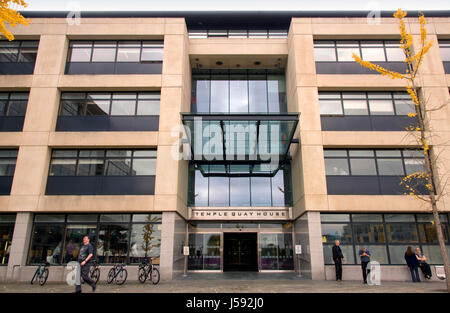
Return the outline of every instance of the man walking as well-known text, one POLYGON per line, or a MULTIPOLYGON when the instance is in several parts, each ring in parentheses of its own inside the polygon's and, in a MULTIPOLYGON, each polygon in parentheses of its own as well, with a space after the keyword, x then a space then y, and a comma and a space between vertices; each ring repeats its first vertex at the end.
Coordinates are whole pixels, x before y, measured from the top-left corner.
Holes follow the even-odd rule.
POLYGON ((367 284, 367 273, 368 275, 367 267, 370 260, 371 255, 369 250, 367 248, 364 248, 360 249, 358 254, 359 254, 361 262, 362 272, 364 283, 365 284, 367 284))
MULTIPOLYGON (((90 243, 90 240, 88 236, 83 236, 83 245, 80 249, 78 256, 78 261, 80 264, 81 277, 82 277, 84 281, 92 287, 92 291, 95 292, 96 288, 96 284, 91 279, 89 276, 91 264, 92 264, 93 251, 93 247, 90 243)), ((75 293, 81 293, 81 283, 79 280, 76 286, 75 293)))
POLYGON ((335 240, 335 244, 332 248, 332 256, 335 264, 336 276, 336 281, 342 281, 342 261, 345 260, 345 259, 341 250, 340 246, 340 242, 339 240, 335 240))

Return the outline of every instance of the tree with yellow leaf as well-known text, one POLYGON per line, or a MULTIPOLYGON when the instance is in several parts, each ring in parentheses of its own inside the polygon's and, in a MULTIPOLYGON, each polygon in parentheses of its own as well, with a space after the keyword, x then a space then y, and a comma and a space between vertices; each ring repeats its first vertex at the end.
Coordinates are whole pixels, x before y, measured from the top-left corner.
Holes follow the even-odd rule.
POLYGON ((16 6, 25 7, 29 4, 22 0, 0 0, 0 30, 1 34, 7 38, 10 41, 14 40, 14 36, 6 27, 5 23, 7 23, 14 28, 17 24, 28 25, 30 21, 22 16, 21 14, 12 8, 12 6, 16 6))
POLYGON ((429 118, 429 113, 443 108, 447 104, 444 104, 436 108, 429 108, 417 83, 417 75, 425 55, 431 47, 433 42, 427 40, 426 20, 423 14, 419 14, 420 34, 420 45, 415 49, 413 45, 413 38, 412 34, 407 32, 404 18, 408 13, 399 9, 393 16, 399 20, 399 27, 401 39, 400 46, 405 56, 405 62, 407 66, 405 73, 400 73, 386 69, 380 66, 367 61, 362 60, 359 56, 353 54, 354 60, 361 65, 393 79, 403 79, 406 83, 406 90, 411 98, 415 108, 415 113, 408 114, 409 117, 414 118, 416 124, 405 129, 415 137, 419 146, 423 149, 425 164, 423 172, 419 172, 413 173, 403 178, 401 185, 409 191, 405 193, 427 202, 431 206, 436 232, 444 265, 447 283, 448 292, 450 292, 450 278, 449 259, 446 250, 443 228, 440 219, 437 204, 444 194, 446 185, 442 180, 443 174, 440 178, 436 175, 437 169, 437 156, 432 153, 429 144, 432 135, 429 118), (427 193, 421 192, 426 187, 427 193), (438 191, 435 186, 439 187, 438 191))

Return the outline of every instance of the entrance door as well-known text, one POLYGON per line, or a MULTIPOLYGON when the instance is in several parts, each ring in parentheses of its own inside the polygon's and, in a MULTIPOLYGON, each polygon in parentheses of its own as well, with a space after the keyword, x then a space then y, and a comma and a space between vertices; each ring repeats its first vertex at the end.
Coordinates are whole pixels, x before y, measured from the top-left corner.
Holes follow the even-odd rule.
POLYGON ((224 271, 258 271, 257 250, 257 233, 224 233, 224 254, 223 267, 224 271))

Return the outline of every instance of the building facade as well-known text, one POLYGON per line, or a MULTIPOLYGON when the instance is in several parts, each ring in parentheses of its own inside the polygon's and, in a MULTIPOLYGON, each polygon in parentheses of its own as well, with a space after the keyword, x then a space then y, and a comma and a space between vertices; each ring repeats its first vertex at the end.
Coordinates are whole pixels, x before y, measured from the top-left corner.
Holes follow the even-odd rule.
MULTIPOLYGON (((102 280, 113 263, 127 263, 130 279, 137 278, 137 264, 149 256, 160 268, 162 279, 169 280, 187 272, 215 272, 238 271, 285 272, 315 280, 335 280, 330 247, 339 238, 345 255, 344 279, 361 279, 358 250, 366 246, 381 265, 382 280, 410 280, 403 256, 407 246, 420 247, 434 266, 442 263, 431 214, 427 204, 406 194, 400 185, 401 177, 424 169, 423 151, 404 129, 414 124, 413 107, 402 81, 375 74, 352 62, 352 52, 392 70, 404 70, 397 21, 387 12, 374 24, 361 13, 216 13, 82 12, 80 22, 66 20, 65 12, 27 12, 31 25, 14 27, 15 41, 0 41, 0 175, 0 281, 29 281, 39 263, 50 262, 50 281, 65 281, 67 263, 76 259, 82 236, 89 235, 96 251, 95 257, 103 269, 102 280), (295 246, 301 246, 301 254, 296 254, 295 246)), ((426 13, 428 35, 434 43, 418 72, 422 95, 438 106, 449 101, 450 73, 450 13, 442 11, 426 13)), ((450 168, 450 105, 428 115, 433 132, 432 153, 441 157, 436 175, 444 179, 450 168)), ((449 245, 449 196, 445 194, 439 204, 446 240, 449 245)), ((420 42, 420 30, 417 18, 405 18, 417 48, 420 42)), ((440 193, 449 193, 450 186, 434 182, 440 193)))

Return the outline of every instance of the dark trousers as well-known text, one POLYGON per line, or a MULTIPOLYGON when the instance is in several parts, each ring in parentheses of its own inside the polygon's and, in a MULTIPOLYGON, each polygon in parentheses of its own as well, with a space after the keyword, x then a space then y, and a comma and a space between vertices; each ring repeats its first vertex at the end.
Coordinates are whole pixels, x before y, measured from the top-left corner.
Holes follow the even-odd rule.
POLYGON ((363 279, 366 284, 367 282, 367 274, 371 271, 369 270, 368 272, 367 267, 369 262, 365 261, 366 262, 362 261, 361 263, 363 279))
POLYGON ((342 280, 342 259, 338 258, 339 259, 334 259, 335 264, 336 276, 336 280, 342 280))
MULTIPOLYGON (((91 264, 90 263, 86 263, 84 266, 80 266, 81 275, 80 275, 81 277, 86 283, 92 287, 96 285, 95 284, 93 280, 89 276, 91 264)), ((76 285, 76 287, 75 291, 77 292, 81 292, 81 282, 80 280, 80 285, 76 285)))
POLYGON ((427 279, 428 277, 428 279, 432 277, 432 274, 431 269, 429 264, 425 262, 423 262, 419 264, 420 269, 421 267, 422 272, 427 279))
POLYGON ((418 270, 418 266, 409 266, 409 267, 411 274, 413 283, 414 282, 420 282, 420 279, 418 270))

